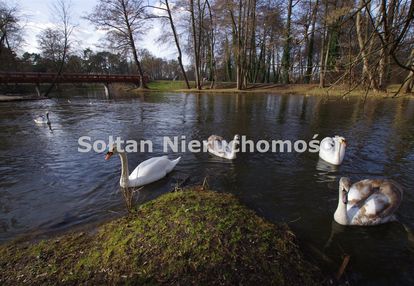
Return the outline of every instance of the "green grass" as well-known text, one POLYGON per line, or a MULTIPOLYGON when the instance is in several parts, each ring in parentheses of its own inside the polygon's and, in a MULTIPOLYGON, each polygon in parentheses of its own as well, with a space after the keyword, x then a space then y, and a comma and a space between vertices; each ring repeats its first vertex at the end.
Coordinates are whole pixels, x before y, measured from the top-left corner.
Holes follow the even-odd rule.
POLYGON ((33 284, 56 284, 60 283, 75 284, 83 283, 96 284, 141 284, 221 285, 318 285, 319 270, 304 260, 295 241, 295 237, 286 225, 274 225, 257 216, 254 212, 241 205, 233 195, 193 189, 169 193, 141 206, 135 214, 104 224, 96 232, 68 234, 58 238, 34 243, 19 243, 15 242, 0 248, 0 285, 33 284))
MULTIPOLYGON (((236 90, 236 83, 232 82, 217 82, 215 89, 210 89, 210 83, 205 83, 201 91, 194 88, 194 81, 190 82, 191 89, 187 89, 184 81, 155 80, 148 84, 149 90, 145 90, 148 91, 176 92, 219 93, 262 93, 285 94, 307 95, 324 96, 355 96, 366 97, 366 90, 361 87, 351 89, 346 86, 340 86, 321 88, 316 84, 291 84, 287 85, 281 84, 250 84, 245 90, 236 90)), ((376 92, 370 91, 367 96, 393 96, 398 89, 399 85, 394 84, 387 87, 387 92, 376 92)), ((143 90, 134 89, 139 93, 143 90)), ((400 94, 401 97, 404 94, 400 94)))
MULTIPOLYGON (((152 81, 148 83, 148 88, 152 90, 161 91, 173 91, 177 90, 186 89, 186 85, 184 81, 179 81, 159 80, 155 80, 157 81, 152 81)), ((190 85, 190 86, 194 87, 194 82, 189 81, 190 85)))

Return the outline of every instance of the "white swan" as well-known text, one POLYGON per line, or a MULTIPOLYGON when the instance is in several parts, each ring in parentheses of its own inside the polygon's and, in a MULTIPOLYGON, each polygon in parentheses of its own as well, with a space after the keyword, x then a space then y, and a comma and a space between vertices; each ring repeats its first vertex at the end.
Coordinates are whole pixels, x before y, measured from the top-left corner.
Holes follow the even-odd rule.
POLYGON ((134 187, 138 187, 152 183, 161 179, 171 172, 180 160, 181 156, 174 160, 169 160, 167 156, 158 157, 154 157, 149 159, 142 162, 134 169, 129 176, 127 157, 125 152, 118 151, 115 145, 111 145, 108 152, 106 153, 105 160, 107 160, 114 154, 119 154, 121 161, 122 168, 121 173, 120 182, 120 186, 124 188, 134 187))
POLYGON ((346 142, 345 138, 338 136, 334 136, 336 137, 327 137, 322 140, 320 144, 319 157, 325 161, 331 164, 335 165, 339 165, 342 163, 345 153, 346 146, 346 142))
POLYGON ((49 116, 49 112, 45 112, 47 113, 45 115, 41 115, 35 118, 34 117, 34 122, 38 124, 50 124, 49 116))
POLYGON ((349 178, 341 177, 339 184, 339 197, 338 206, 334 215, 335 221, 342 225, 376 225, 396 220, 394 213, 398 208, 402 200, 403 194, 402 188, 396 183, 392 181, 384 179, 366 179, 353 184, 352 186, 349 178))
POLYGON ((238 152, 237 147, 238 142, 239 144, 239 135, 235 135, 233 140, 229 143, 228 143, 220 136, 215 135, 211 135, 208 139, 207 141, 203 141, 206 147, 207 147, 207 151, 211 153, 216 156, 231 160, 236 158, 236 153, 238 152))

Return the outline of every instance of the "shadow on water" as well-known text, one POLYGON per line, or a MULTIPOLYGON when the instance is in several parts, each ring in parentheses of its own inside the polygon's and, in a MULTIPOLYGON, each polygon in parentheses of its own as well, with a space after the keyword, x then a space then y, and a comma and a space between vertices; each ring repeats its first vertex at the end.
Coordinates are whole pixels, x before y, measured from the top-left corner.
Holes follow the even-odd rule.
POLYGON ((351 257, 347 272, 351 281, 357 284, 384 285, 392 284, 409 285, 414 283, 413 234, 397 223, 367 228, 344 228, 331 221, 337 204, 338 179, 344 175, 355 181, 365 178, 386 177, 398 181, 405 189, 404 199, 398 214, 408 229, 414 229, 414 196, 412 188, 414 182, 414 101, 407 99, 386 100, 369 98, 364 106, 363 99, 329 100, 311 96, 299 96, 255 94, 181 94, 155 93, 107 99, 99 92, 63 94, 57 99, 46 101, 0 103, 0 222, 0 240, 4 241, 33 232, 60 231, 112 218, 124 213, 124 207, 119 190, 120 163, 118 157, 106 162, 102 154, 78 152, 78 137, 90 136, 92 140, 108 140, 108 135, 137 140, 145 139, 153 142, 153 153, 141 152, 129 154, 128 161, 131 170, 142 161, 154 156, 164 155, 162 136, 184 136, 188 139, 204 140, 212 134, 221 135, 229 140, 236 134, 245 135, 252 140, 311 140, 316 133, 319 139, 338 134, 344 136, 349 144, 344 162, 341 166, 333 167, 320 160, 316 153, 263 153, 255 152, 238 154, 238 158, 232 162, 217 158, 205 153, 167 152, 170 158, 183 156, 175 171, 159 182, 146 186, 139 194, 138 203, 143 203, 171 190, 181 179, 189 177, 189 183, 202 182, 206 176, 210 186, 217 191, 233 193, 244 203, 272 222, 288 222, 302 243, 311 245, 334 262, 325 267, 330 271, 336 271, 345 252, 351 257), (35 125, 32 118, 46 111, 50 112, 52 132, 46 127, 35 125))

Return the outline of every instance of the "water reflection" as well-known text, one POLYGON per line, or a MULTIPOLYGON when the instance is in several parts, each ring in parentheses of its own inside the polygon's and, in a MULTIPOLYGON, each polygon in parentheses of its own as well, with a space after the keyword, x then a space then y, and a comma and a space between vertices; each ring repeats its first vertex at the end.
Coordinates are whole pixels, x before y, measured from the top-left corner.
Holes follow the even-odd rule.
POLYGON ((317 164, 316 163, 316 168, 319 172, 317 174, 318 182, 335 183, 336 183, 337 178, 336 174, 339 169, 338 165, 334 165, 330 164, 319 158, 317 164))
POLYGON ((302 139, 308 141, 316 134, 321 138, 338 134, 346 137, 349 144, 343 165, 334 168, 319 160, 315 153, 260 153, 238 154, 238 158, 233 162, 214 157, 206 153, 169 153, 170 157, 183 156, 175 171, 161 181, 145 187, 139 194, 140 204, 170 190, 185 177, 192 183, 201 182, 206 177, 211 187, 219 191, 234 193, 246 204, 271 221, 289 222, 300 240, 313 245, 338 263, 345 252, 351 255, 351 269, 354 281, 385 285, 393 279, 388 273, 398 273, 398 284, 414 283, 413 262, 412 235, 397 223, 377 228, 349 228, 337 230, 332 224, 332 217, 337 205, 338 177, 347 176, 356 181, 364 178, 385 177, 397 180, 406 190, 399 214, 408 228, 414 229, 413 190, 414 176, 414 101, 407 99, 385 100, 352 98, 348 100, 326 99, 310 96, 282 96, 266 94, 145 94, 106 100, 100 92, 92 91, 85 94, 70 94, 70 103, 63 97, 48 101, 0 103, 0 231, 0 239, 4 241, 32 231, 64 230, 74 226, 103 220, 123 213, 124 208, 118 188, 120 169, 120 160, 104 161, 102 154, 77 152, 77 141, 80 136, 89 136, 93 139, 107 140, 109 135, 136 140, 153 140, 154 154, 143 153, 129 154, 128 159, 131 168, 149 157, 163 155, 161 136, 184 136, 188 139, 206 140, 211 134, 218 134, 226 138, 233 138, 234 134, 244 135, 253 140, 302 139), (47 109, 51 113, 52 131, 35 125, 32 118, 47 109), (323 248, 331 236, 329 247, 323 248), (372 266, 374 262, 376 277, 372 266))

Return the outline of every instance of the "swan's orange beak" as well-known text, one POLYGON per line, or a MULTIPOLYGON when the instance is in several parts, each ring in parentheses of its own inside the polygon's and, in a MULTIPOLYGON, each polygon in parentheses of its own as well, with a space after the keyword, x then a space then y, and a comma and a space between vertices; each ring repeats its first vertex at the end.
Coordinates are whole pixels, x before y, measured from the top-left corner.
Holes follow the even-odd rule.
POLYGON ((113 152, 109 152, 109 151, 106 153, 105 160, 111 159, 110 158, 113 154, 113 152))
POLYGON ((342 141, 342 143, 346 146, 347 146, 347 142, 344 138, 342 141))

